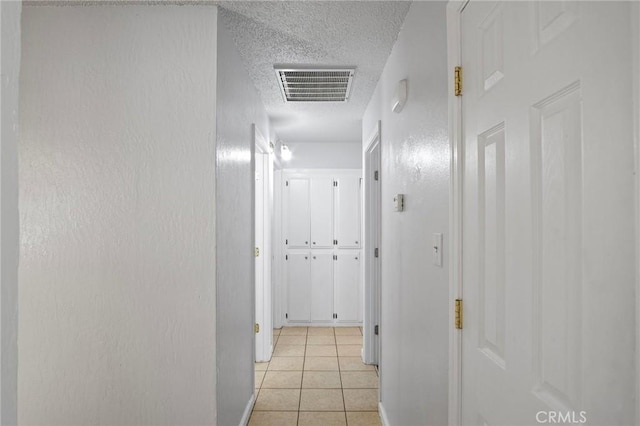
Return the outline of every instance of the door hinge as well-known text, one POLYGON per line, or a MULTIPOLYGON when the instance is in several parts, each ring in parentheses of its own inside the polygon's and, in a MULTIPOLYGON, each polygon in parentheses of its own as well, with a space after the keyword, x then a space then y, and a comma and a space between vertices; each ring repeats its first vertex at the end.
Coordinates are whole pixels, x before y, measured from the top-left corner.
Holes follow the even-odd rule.
POLYGON ((255 247, 255 257, 259 257, 260 253, 259 247, 255 247))
POLYGON ((379 248, 375 248, 374 251, 374 257, 377 258, 379 257, 379 248))
POLYGON ((333 255, 333 260, 337 260, 337 255, 333 255))
POLYGON ((334 187, 338 187, 338 181, 334 181, 333 184, 334 187))
POLYGON ((375 325, 374 328, 374 333, 375 335, 379 335, 379 325, 375 325))
POLYGON ((286 181, 286 186, 289 186, 289 181, 286 181))
POLYGON ((456 299, 455 302, 455 328, 460 330, 463 329, 463 310, 462 299, 456 299))
POLYGON ((460 66, 456 66, 454 70, 454 92, 455 96, 461 96, 462 94, 463 86, 463 82, 462 67, 460 66))
POLYGON ((288 260, 288 255, 285 255, 285 260, 288 260))
POLYGON ((374 171, 374 180, 377 181, 379 180, 379 171, 375 170, 377 171, 374 171))
POLYGON ((254 326, 254 331, 257 335, 259 333, 260 329, 260 327, 258 323, 257 322, 254 326))
POLYGON ((285 245, 288 245, 288 239, 285 240, 285 245))
POLYGON ((335 312, 333 315, 334 320, 335 319, 339 318, 338 317, 338 316, 335 312))
POLYGON ((286 319, 288 319, 288 313, 286 313, 285 316, 286 319))

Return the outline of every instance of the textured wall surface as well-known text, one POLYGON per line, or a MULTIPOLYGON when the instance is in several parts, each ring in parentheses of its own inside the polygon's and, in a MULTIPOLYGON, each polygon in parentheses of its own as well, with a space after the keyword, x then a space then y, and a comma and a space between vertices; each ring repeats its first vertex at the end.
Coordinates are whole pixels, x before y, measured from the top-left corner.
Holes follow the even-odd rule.
POLYGON ((253 143, 252 124, 254 123, 263 135, 270 135, 267 115, 259 96, 248 74, 231 37, 224 24, 220 22, 218 28, 217 150, 217 192, 216 205, 220 207, 217 212, 217 304, 218 425, 238 425, 254 391, 254 336, 253 329, 255 284, 254 279, 255 259, 253 254, 255 225, 253 213, 255 176, 252 167, 253 143))
POLYGON ((4 425, 16 425, 17 407, 17 344, 18 322, 18 234, 19 230, 18 209, 18 131, 20 49, 20 30, 21 2, 10 2, 4 1, 0 3, 1 55, 0 63, 1 75, 0 92, 1 106, 0 129, 1 133, 0 158, 0 235, 1 239, 0 258, 0 280, 1 284, 0 301, 0 338, 1 342, 0 361, 0 423, 4 425))
POLYGON ((362 147, 361 143, 326 143, 291 143, 287 144, 292 153, 292 159, 288 161, 281 161, 282 168, 287 169, 309 169, 313 168, 334 169, 358 169, 362 168, 362 147))
POLYGON ((382 192, 382 246, 381 391, 382 403, 391 425, 447 425, 448 371, 448 250, 449 160, 447 98, 445 2, 413 2, 363 120, 363 135, 368 139, 378 120, 382 120, 381 140, 382 166, 381 176, 382 192), (391 113, 391 102, 398 80, 408 78, 408 101, 400 114, 391 113), (431 263, 432 233, 444 233, 444 266, 438 268, 431 263), (394 212, 392 201, 395 193, 405 193, 405 212, 394 212))
POLYGON ((23 12, 23 49, 21 83, 20 204, 21 231, 18 414, 20 424, 215 425, 215 136, 217 11, 215 7, 173 6, 93 6, 89 7, 24 7, 23 12))

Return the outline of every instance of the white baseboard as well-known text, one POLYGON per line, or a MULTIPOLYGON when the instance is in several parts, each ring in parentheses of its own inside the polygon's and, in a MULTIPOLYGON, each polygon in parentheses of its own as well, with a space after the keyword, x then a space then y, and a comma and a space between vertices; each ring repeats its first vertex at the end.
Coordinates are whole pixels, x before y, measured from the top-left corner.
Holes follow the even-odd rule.
POLYGON ((256 400, 256 396, 255 391, 254 392, 251 396, 250 400, 248 402, 241 420, 239 426, 247 426, 254 406, 256 400))
POLYGON ((391 425, 388 419, 385 408, 384 407, 382 404, 382 402, 379 402, 379 414, 383 426, 391 426, 391 425))

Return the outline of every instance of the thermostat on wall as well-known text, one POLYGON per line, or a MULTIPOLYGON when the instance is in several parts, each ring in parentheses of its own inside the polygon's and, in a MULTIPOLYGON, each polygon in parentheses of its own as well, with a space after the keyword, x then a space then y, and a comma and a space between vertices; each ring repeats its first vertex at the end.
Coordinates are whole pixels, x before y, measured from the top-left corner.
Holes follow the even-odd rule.
POLYGON ((400 212, 404 210, 404 194, 396 194, 394 197, 394 211, 396 211, 400 212))

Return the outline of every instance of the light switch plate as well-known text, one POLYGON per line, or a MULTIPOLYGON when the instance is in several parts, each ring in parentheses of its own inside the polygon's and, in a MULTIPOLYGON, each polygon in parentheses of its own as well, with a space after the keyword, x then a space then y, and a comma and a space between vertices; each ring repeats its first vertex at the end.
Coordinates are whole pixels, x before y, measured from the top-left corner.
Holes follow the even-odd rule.
POLYGON ((396 194, 394 197, 394 211, 401 212, 404 210, 404 194, 396 194))
POLYGON ((432 240, 433 260, 433 264, 436 266, 442 267, 443 257, 443 233, 434 233, 432 240))

